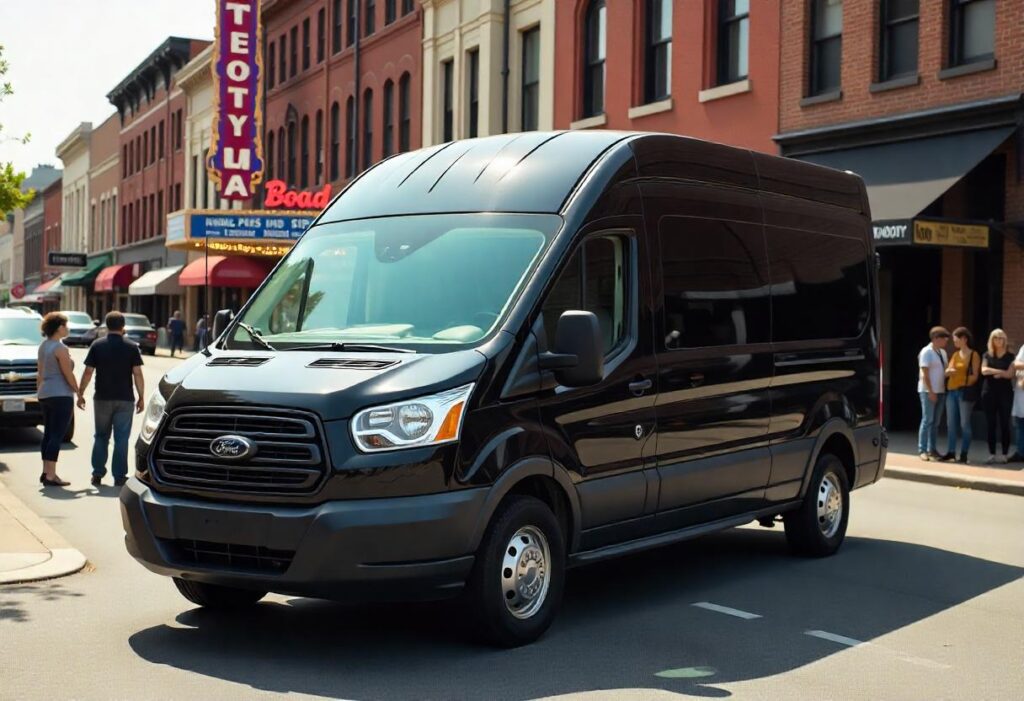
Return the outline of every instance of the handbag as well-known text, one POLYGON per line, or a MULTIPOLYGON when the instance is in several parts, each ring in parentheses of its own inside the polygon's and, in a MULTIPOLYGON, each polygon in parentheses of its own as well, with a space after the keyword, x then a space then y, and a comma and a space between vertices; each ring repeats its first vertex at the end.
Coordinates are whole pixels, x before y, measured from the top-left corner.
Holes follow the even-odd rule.
MULTIPOLYGON (((981 383, 980 379, 972 385, 965 385, 962 394, 963 401, 973 402, 977 402, 980 397, 981 383)), ((973 360, 977 352, 973 351, 968 361, 967 374, 968 379, 974 374, 973 365, 973 360)))

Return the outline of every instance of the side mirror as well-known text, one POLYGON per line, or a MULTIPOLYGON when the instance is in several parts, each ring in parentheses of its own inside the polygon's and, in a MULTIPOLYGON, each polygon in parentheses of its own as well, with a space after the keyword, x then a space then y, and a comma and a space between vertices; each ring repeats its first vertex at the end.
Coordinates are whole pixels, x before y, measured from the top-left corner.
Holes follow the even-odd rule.
POLYGON ((151 328, 155 330, 157 327, 155 323, 151 323, 151 328))
POLYGON ((100 321, 97 319, 93 319, 92 322, 95 327, 97 327, 100 325, 100 321))
POLYGON ((220 338, 234 318, 234 312, 230 309, 223 309, 215 313, 212 329, 212 339, 215 340, 220 338))
POLYGON ((582 387, 596 384, 603 379, 604 371, 603 347, 598 319, 593 312, 569 310, 563 313, 558 321, 553 345, 554 351, 540 355, 540 364, 542 369, 554 370, 557 381, 566 387, 582 387))

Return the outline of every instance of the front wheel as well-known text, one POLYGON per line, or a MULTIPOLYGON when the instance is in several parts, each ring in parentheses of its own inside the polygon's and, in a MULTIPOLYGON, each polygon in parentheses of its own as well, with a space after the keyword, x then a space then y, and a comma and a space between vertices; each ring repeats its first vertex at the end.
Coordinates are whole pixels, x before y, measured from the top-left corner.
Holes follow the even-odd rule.
POLYGON ((785 534, 791 549, 797 554, 810 557, 825 557, 833 554, 840 548, 845 536, 849 515, 849 484, 845 468, 839 458, 831 454, 823 454, 817 459, 808 491, 800 508, 784 515, 785 534))
POLYGON ((182 579, 174 576, 173 581, 179 592, 189 601, 203 607, 213 609, 237 609, 255 604, 266 595, 266 591, 251 590, 224 586, 182 579))
POLYGON ((532 642, 541 636, 554 620, 563 593, 565 574, 565 553, 564 536, 556 518, 548 506, 533 496, 512 496, 501 506, 490 524, 478 551, 473 573, 467 587, 467 598, 481 635, 488 642, 503 647, 515 647, 532 642))

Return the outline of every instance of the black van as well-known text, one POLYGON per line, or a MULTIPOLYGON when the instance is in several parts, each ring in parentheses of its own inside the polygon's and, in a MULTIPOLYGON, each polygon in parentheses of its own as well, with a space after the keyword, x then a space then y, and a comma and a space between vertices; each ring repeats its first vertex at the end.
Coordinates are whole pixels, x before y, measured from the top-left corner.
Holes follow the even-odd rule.
POLYGON ((392 157, 365 172, 335 199, 238 314, 218 313, 214 345, 167 374, 149 402, 137 451, 137 473, 120 495, 129 552, 154 572, 171 576, 186 599, 207 607, 251 605, 268 592, 339 599, 466 598, 487 639, 507 646, 533 641, 549 626, 559 605, 568 568, 755 521, 769 526, 780 516, 791 548, 802 555, 830 556, 844 539, 852 491, 881 477, 888 439, 881 424, 877 281, 866 190, 856 175, 678 136, 595 131, 506 135, 452 143, 392 157))

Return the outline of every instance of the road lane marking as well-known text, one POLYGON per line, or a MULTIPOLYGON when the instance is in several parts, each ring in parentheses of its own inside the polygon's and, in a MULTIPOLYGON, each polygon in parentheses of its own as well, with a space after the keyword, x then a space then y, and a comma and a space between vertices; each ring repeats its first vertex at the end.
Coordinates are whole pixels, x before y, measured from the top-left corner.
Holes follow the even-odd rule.
POLYGON ((889 655, 900 661, 931 669, 951 669, 951 666, 925 658, 905 655, 899 651, 883 646, 820 630, 805 631, 806 635, 854 648, 870 648, 874 651, 889 655))
POLYGON ((723 606, 708 602, 695 602, 692 606, 728 615, 747 620, 762 618, 761 615, 752 613, 729 607, 723 606))
POLYGON ((805 631, 805 634, 814 637, 852 647, 869 646, 872 644, 866 642, 857 640, 852 638, 819 630, 805 631))

